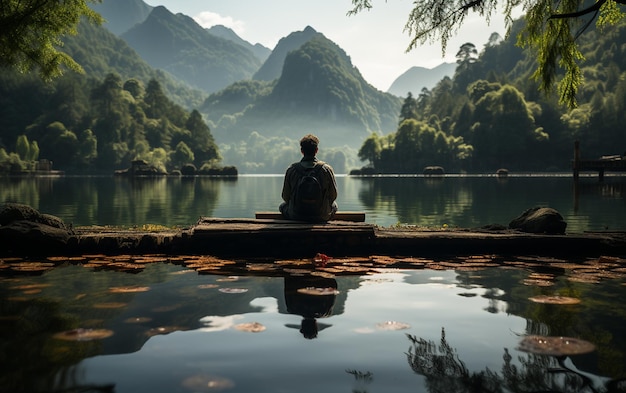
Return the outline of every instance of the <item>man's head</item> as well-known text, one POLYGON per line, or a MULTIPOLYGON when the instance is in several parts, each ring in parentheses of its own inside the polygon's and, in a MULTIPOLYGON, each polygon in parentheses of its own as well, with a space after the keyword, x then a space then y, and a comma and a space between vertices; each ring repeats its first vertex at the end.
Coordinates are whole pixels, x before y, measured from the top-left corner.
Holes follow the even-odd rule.
POLYGON ((315 135, 307 134, 300 141, 301 151, 304 156, 315 156, 318 150, 319 139, 315 135))

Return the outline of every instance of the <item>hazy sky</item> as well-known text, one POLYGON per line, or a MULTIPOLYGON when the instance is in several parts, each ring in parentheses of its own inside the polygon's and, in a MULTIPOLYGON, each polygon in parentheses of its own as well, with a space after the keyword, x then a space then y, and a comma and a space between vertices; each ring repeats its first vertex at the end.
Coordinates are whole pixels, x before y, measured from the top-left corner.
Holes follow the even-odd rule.
POLYGON ((341 47, 351 58, 352 62, 370 84, 383 91, 387 91, 393 81, 412 66, 431 68, 445 61, 454 62, 456 52, 463 43, 472 42, 480 51, 493 31, 505 36, 504 17, 500 14, 493 16, 490 25, 478 17, 468 16, 463 28, 456 37, 450 40, 444 58, 439 43, 421 47, 405 53, 410 38, 403 30, 413 1, 401 0, 373 1, 374 8, 351 17, 346 15, 353 3, 349 0, 198 0, 143 0, 153 6, 162 5, 174 13, 182 13, 191 17, 204 27, 220 24, 231 28, 242 38, 254 44, 259 43, 272 50, 280 39, 295 31, 302 31, 308 24, 341 47))

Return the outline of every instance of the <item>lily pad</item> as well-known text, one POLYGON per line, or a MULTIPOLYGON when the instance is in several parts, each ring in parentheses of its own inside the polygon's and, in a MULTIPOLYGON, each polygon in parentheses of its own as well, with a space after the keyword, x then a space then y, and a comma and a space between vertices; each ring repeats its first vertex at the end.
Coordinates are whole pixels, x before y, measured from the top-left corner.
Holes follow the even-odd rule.
POLYGON ((102 339, 109 337, 113 335, 113 331, 106 329, 87 329, 80 328, 76 329, 60 332, 53 335, 54 338, 67 341, 88 341, 102 339))
POLYGON ((320 296, 336 295, 340 293, 339 292, 338 290, 332 287, 321 288, 315 287, 307 287, 303 288, 298 288, 296 292, 307 295, 320 296))
POLYGON ((234 326, 235 329, 240 331, 256 333, 261 332, 266 330, 266 327, 260 323, 256 322, 251 322, 247 323, 244 323, 238 324, 234 326))
POLYGON ((221 292, 225 293, 234 294, 244 293, 248 291, 248 289, 242 288, 219 288, 218 290, 221 292))
POLYGON ((123 286, 119 287, 113 287, 109 288, 109 292, 114 293, 130 293, 145 292, 150 290, 150 287, 146 286, 123 286))
POLYGON ((398 330, 402 330, 410 328, 410 325, 406 323, 395 321, 387 321, 376 324, 376 328, 379 330, 394 331, 398 330))
POLYGON ((537 295, 539 296, 530 297, 529 300, 538 303, 546 304, 569 305, 578 304, 581 302, 580 299, 565 296, 553 295, 537 295))
POLYGON ((185 388, 194 392, 205 392, 218 391, 230 389, 234 387, 235 385, 233 381, 226 378, 208 375, 195 375, 189 377, 182 381, 182 386, 185 388))
POLYGON ((595 345, 590 342, 580 339, 568 337, 554 336, 545 336, 529 335, 522 339, 517 349, 521 351, 542 355, 557 356, 562 356, 577 355, 592 352, 596 349, 595 345))

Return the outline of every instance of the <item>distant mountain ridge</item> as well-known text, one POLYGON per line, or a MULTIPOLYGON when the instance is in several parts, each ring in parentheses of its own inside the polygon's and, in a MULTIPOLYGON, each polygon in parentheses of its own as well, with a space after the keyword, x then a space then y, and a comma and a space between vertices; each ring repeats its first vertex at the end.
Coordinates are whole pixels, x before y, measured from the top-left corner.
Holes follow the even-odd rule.
POLYGON ((154 7, 147 4, 141 0, 104 0, 100 3, 90 3, 90 7, 102 15, 105 19, 104 27, 105 27, 118 36, 127 31, 136 24, 144 21, 148 16, 154 7))
POLYGON ((210 34, 229 40, 246 48, 250 50, 261 62, 265 62, 266 60, 272 52, 270 49, 258 43, 252 44, 238 36, 233 30, 225 26, 221 25, 216 25, 207 29, 210 34))
POLYGON ((267 59, 258 71, 254 74, 253 79, 263 81, 271 81, 280 77, 285 59, 289 52, 297 49, 314 37, 321 34, 310 26, 308 26, 302 31, 294 32, 285 37, 281 38, 267 59))
POLYGON ((406 97, 408 92, 411 92, 413 96, 417 96, 422 90, 424 88, 431 90, 440 80, 447 76, 449 77, 453 77, 457 64, 453 63, 443 63, 438 66, 431 69, 416 66, 411 68, 395 79, 387 91, 389 93, 402 97, 406 97))
POLYGON ((175 15, 161 5, 154 8, 146 20, 136 25, 120 36, 125 40, 153 67, 164 69, 193 86, 210 93, 217 91, 238 80, 249 78, 257 71, 261 64, 260 60, 248 49, 231 41, 214 35, 199 25, 191 18, 180 13, 175 15))
POLYGON ((313 132, 325 140, 326 146, 359 145, 372 131, 382 133, 386 130, 395 128, 401 104, 400 98, 379 91, 367 83, 342 49, 323 35, 308 27, 306 32, 314 36, 298 48, 287 53, 280 76, 274 82, 252 81, 241 81, 208 98, 201 110, 216 124, 214 135, 227 143, 247 138, 250 132, 257 131, 264 136, 283 136, 295 138, 304 132, 313 132), (225 113, 225 108, 242 108, 240 113, 225 113), (216 118, 212 116, 223 112, 224 117, 216 118))
POLYGON ((146 86, 151 78, 158 80, 173 101, 186 108, 197 108, 207 94, 184 83, 168 73, 161 70, 155 70, 143 59, 123 40, 104 27, 94 25, 82 20, 78 27, 79 34, 75 36, 67 36, 64 40, 63 50, 70 55, 84 68, 86 75, 91 78, 102 79, 109 73, 117 73, 125 80, 131 78, 141 80, 146 86))

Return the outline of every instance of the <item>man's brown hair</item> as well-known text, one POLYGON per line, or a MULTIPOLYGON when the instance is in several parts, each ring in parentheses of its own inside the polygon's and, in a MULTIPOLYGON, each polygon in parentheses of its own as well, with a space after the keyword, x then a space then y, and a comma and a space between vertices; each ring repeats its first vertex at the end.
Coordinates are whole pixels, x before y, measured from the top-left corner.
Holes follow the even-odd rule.
POLYGON ((319 143, 319 139, 315 135, 311 134, 307 134, 300 140, 300 144, 302 153, 306 156, 310 156, 315 155, 319 143))

